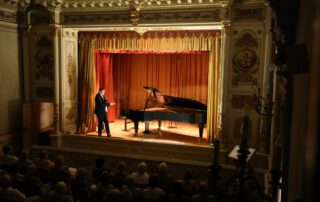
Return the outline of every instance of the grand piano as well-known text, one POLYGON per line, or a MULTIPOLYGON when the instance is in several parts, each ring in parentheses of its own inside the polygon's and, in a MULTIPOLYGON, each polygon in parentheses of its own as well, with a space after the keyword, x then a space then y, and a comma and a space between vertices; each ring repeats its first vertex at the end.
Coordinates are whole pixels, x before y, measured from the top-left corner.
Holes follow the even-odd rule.
MULTIPOLYGON (((157 120, 158 122, 158 129, 160 132, 161 125, 161 121, 165 120, 170 121, 191 123, 194 124, 198 124, 199 130, 199 141, 202 142, 203 131, 207 118, 207 106, 204 104, 195 100, 184 98, 177 97, 166 95, 162 95, 156 88, 150 87, 143 87, 149 94, 147 99, 145 105, 144 109, 140 109, 136 110, 130 109, 127 118, 131 119, 134 123, 135 135, 138 135, 139 121, 145 121, 145 122, 157 120), (152 103, 150 108, 149 104, 152 103)), ((147 128, 145 132, 149 132, 147 128)))

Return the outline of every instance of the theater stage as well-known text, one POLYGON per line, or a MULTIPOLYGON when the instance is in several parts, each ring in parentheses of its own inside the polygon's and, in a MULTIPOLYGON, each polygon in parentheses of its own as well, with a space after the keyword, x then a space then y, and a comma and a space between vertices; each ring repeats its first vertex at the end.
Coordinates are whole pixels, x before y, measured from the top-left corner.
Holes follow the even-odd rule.
POLYGON ((138 136, 134 135, 133 123, 128 123, 127 126, 128 131, 124 131, 124 120, 119 119, 109 124, 112 137, 108 138, 104 132, 102 137, 97 136, 97 132, 93 132, 85 134, 65 134, 58 136, 51 136, 51 145, 54 146, 85 152, 95 152, 102 153, 107 156, 152 160, 157 161, 165 161, 175 163, 202 165, 209 165, 213 159, 213 146, 207 142, 206 129, 204 129, 203 140, 200 144, 198 140, 199 136, 197 125, 191 124, 163 121, 160 134, 157 129, 159 124, 156 121, 150 122, 149 127, 152 134, 144 134, 144 123, 140 122, 138 136))
MULTIPOLYGON (((150 121, 149 126, 150 134, 144 134, 145 127, 145 123, 140 121, 139 125, 139 129, 138 134, 139 135, 135 136, 133 123, 131 120, 127 120, 127 130, 125 130, 125 121, 121 119, 117 120, 109 123, 110 130, 113 138, 120 139, 124 139, 134 141, 166 143, 171 144, 177 144, 181 145, 188 144, 196 146, 209 145, 211 144, 207 142, 207 135, 206 128, 204 128, 203 137, 202 142, 199 142, 199 129, 197 124, 191 124, 179 122, 162 121, 161 127, 161 131, 158 130, 158 121, 150 121)), ((84 135, 93 136, 98 136, 97 132, 91 132, 84 135)), ((102 135, 102 137, 106 136, 105 131, 102 135)))

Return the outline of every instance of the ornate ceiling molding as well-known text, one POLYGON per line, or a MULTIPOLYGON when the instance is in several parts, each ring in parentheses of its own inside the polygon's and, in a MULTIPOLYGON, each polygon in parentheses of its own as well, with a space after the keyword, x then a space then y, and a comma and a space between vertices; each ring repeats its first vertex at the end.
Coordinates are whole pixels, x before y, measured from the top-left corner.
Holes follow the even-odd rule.
POLYGON ((142 10, 147 10, 156 8, 159 9, 178 8, 193 7, 191 8, 209 6, 215 4, 220 4, 221 0, 93 0, 89 1, 83 0, 64 0, 62 7, 65 10, 75 10, 79 9, 84 8, 92 10, 103 8, 109 10, 119 10, 128 9, 133 6, 138 7, 142 10))
POLYGON ((239 2, 235 0, 0 0, 0 13, 0 20, 11 22, 16 22, 16 12, 19 10, 23 12, 30 9, 34 11, 38 9, 40 13, 47 11, 42 11, 39 6, 50 12, 58 14, 51 19, 58 19, 50 23, 72 25, 109 24, 129 24, 136 26, 140 24, 169 23, 214 23, 229 20, 248 20, 252 19, 262 21, 265 14, 263 7, 268 4, 266 0, 243 0, 239 2))
POLYGON ((138 8, 141 10, 183 9, 190 9, 219 7, 223 7, 234 4, 261 4, 261 3, 268 4, 268 0, 243 0, 239 3, 235 0, 0 0, 0 8, 6 8, 17 9, 18 7, 25 8, 31 5, 39 4, 49 9, 55 9, 57 8, 63 11, 71 12, 96 11, 115 11, 128 10, 133 6, 138 8))

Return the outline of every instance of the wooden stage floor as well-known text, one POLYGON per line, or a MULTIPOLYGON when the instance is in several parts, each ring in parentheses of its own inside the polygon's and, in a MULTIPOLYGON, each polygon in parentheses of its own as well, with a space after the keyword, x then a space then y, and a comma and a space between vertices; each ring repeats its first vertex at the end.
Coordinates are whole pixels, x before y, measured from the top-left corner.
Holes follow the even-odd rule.
MULTIPOLYGON (((134 129, 133 122, 127 123, 127 131, 124 130, 124 120, 118 119, 113 122, 109 123, 112 139, 122 139, 134 141, 153 142, 172 144, 190 144, 195 146, 198 145, 198 146, 211 145, 207 141, 207 131, 205 127, 203 133, 203 138, 202 142, 199 142, 199 129, 197 124, 190 124, 186 123, 176 122, 163 121, 160 134, 158 131, 158 121, 153 121, 149 122, 149 128, 151 132, 150 134, 144 134, 143 132, 145 128, 145 124, 142 122, 139 123, 139 127, 138 136, 134 136, 134 129)), ((97 132, 91 132, 84 135, 88 136, 98 136, 97 132)), ((106 137, 106 133, 103 131, 102 137, 106 137)))

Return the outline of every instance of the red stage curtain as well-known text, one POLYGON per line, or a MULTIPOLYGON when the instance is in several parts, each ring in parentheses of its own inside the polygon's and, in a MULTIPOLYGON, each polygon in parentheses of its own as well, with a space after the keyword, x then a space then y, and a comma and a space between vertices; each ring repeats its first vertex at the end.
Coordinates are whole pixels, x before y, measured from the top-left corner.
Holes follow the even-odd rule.
MULTIPOLYGON (((114 102, 114 97, 113 76, 113 58, 112 54, 108 53, 103 53, 95 51, 96 75, 96 93, 101 87, 105 88, 105 95, 107 98, 109 103, 110 102, 114 102)), ((115 115, 115 111, 114 106, 110 106, 108 109, 108 120, 110 121, 114 121, 116 116, 115 115)))
POLYGON ((191 52, 186 51, 185 53, 167 53, 155 54, 157 53, 121 54, 114 54, 113 58, 114 76, 114 85, 116 108, 116 116, 127 113, 129 109, 136 109, 143 108, 147 95, 142 86, 152 86, 158 89, 162 94, 193 99, 201 102, 207 104, 208 79, 209 53, 205 51, 191 52))

